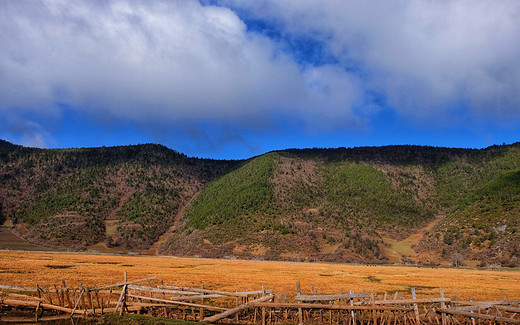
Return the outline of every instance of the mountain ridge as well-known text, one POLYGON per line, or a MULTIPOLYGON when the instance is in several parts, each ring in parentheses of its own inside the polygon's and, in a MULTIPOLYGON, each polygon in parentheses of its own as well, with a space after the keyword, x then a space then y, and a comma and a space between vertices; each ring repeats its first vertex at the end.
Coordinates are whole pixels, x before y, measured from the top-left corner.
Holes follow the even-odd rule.
POLYGON ((30 241, 41 245, 82 249, 93 246, 144 252, 169 228, 173 236, 160 247, 161 253, 174 255, 237 258, 385 263, 389 262, 435 264, 461 256, 472 263, 494 263, 515 266, 520 256, 519 224, 520 204, 520 144, 493 146, 481 149, 470 149, 404 145, 376 147, 291 149, 270 152, 244 160, 220 160, 192 158, 157 144, 75 149, 40 149, 18 146, 2 140, 0 144, 0 218, 9 218, 18 232, 30 241), (182 208, 186 211, 175 229, 171 229, 175 216, 182 208), (398 252, 403 240, 411 246, 398 252))

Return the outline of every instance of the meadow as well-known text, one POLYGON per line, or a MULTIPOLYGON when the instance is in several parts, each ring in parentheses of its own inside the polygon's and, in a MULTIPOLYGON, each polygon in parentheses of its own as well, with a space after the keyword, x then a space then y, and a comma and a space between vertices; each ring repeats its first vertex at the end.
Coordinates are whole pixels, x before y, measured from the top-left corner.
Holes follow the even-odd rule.
POLYGON ((397 266, 380 266, 316 263, 300 263, 265 261, 225 260, 189 258, 115 255, 101 255, 69 253, 5 251, 0 251, 0 284, 5 285, 51 287, 55 284, 59 286, 63 278, 69 287, 77 287, 81 281, 83 286, 101 286, 122 281, 126 270, 129 280, 156 276, 169 285, 190 286, 231 291, 257 290, 262 288, 273 289, 275 293, 296 295, 296 281, 301 283, 302 293, 310 295, 312 286, 320 293, 337 293, 352 290, 358 292, 374 290, 377 294, 392 293, 398 291, 406 296, 414 286, 419 297, 439 296, 439 288, 443 288, 447 297, 458 299, 490 300, 513 299, 520 299, 520 269, 510 269, 498 271, 475 269, 427 268, 397 266))

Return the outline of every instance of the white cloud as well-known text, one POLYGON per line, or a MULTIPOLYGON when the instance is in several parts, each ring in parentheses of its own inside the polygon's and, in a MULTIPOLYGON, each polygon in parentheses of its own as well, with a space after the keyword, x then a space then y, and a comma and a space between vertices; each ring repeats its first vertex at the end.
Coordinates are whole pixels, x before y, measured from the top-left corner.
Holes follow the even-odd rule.
MULTIPOLYGON (((262 35, 247 32, 246 25, 232 10, 223 7, 203 6, 198 2, 190 0, 164 1, 133 1, 129 0, 97 1, 50 1, 4 1, 0 3, 0 76, 0 110, 13 112, 14 108, 45 110, 60 104, 93 112, 100 110, 114 115, 138 120, 159 119, 173 120, 196 119, 249 122, 265 118, 265 112, 280 110, 284 113, 304 116, 324 107, 335 111, 333 117, 348 120, 352 118, 350 105, 355 101, 357 83, 348 74, 337 69, 302 68, 289 56, 281 52, 274 41, 262 35), (317 81, 328 85, 330 92, 318 91, 308 85, 317 81)), ((306 119, 310 127, 316 122, 312 119, 306 119)))
POLYGON ((488 0, 451 0, 349 1, 277 0, 251 1, 228 0, 221 3, 246 11, 248 15, 271 21, 288 35, 313 35, 317 39, 323 41, 342 67, 356 65, 364 76, 364 90, 382 92, 392 106, 402 114, 409 116, 417 116, 428 119, 433 116, 439 117, 448 112, 454 106, 467 105, 471 114, 501 119, 520 116, 520 2, 513 0, 496 1, 488 0))
MULTIPOLYGON (((221 0, 220 6, 204 6, 195 0, 113 0, 107 1, 7 0, 0 3, 0 113, 26 118, 31 110, 39 117, 55 113, 63 106, 97 115, 140 121, 159 133, 173 125, 184 128, 179 134, 196 134, 212 123, 229 139, 249 128, 272 131, 282 123, 275 116, 294 117, 292 127, 317 131, 329 131, 344 128, 360 129, 385 100, 401 116, 431 124, 449 123, 454 106, 465 122, 480 118, 495 121, 518 122, 520 114, 520 2, 513 0, 427 0, 365 1, 343 0, 318 1, 310 0, 221 0), (284 40, 301 38, 318 41, 333 60, 301 62, 284 40), (250 17, 270 22, 280 34, 281 40, 250 31, 242 19, 250 17), (371 102, 374 95, 383 101, 371 102)), ((44 140, 50 138, 46 126, 38 132, 44 140)))

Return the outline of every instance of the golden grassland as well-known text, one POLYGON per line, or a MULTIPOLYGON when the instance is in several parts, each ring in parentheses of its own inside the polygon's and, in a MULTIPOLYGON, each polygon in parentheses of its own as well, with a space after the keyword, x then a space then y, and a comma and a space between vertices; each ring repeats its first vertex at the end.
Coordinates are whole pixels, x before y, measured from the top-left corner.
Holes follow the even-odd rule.
POLYGON ((96 255, 68 253, 0 251, 0 284, 22 286, 46 286, 61 285, 61 279, 65 279, 69 287, 77 287, 80 282, 85 286, 100 286, 123 281, 124 271, 127 271, 129 280, 156 276, 168 285, 192 286, 231 291, 258 290, 264 285, 266 289, 273 289, 275 293, 294 295, 296 291, 296 282, 301 281, 302 293, 310 295, 313 284, 319 293, 328 294, 351 290, 358 292, 374 290, 378 295, 387 292, 392 295, 396 290, 408 296, 411 288, 415 287, 419 297, 439 296, 439 288, 443 288, 447 297, 466 300, 470 297, 477 300, 520 299, 520 270, 508 270, 496 271, 469 269, 425 268, 394 266, 375 266, 319 263, 302 263, 259 261, 225 260, 142 256, 96 255))

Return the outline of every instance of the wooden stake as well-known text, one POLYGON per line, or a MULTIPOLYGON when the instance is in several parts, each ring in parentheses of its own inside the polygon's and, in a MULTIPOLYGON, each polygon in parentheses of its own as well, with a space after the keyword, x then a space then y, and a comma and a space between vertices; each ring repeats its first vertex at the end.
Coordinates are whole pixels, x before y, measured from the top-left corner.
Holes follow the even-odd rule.
MULTIPOLYGON (((443 312, 441 314, 442 321, 442 325, 447 325, 447 323, 446 314, 443 312)), ((442 289, 440 289, 440 298, 444 298, 444 290, 442 289)), ((441 305, 441 309, 444 310, 446 307, 444 302, 442 300, 441 305)))
POLYGON ((64 290, 64 296, 66 297, 69 308, 72 307, 72 302, 70 298, 69 292, 68 290, 64 279, 62 279, 62 282, 64 290))
MULTIPOLYGON (((150 280, 147 280, 148 283, 150 288, 153 288, 150 280)), ((153 292, 154 291, 150 290, 150 297, 153 298, 153 292)))
MULTIPOLYGON (((415 320, 416 324, 418 325, 420 324, 420 320, 418 308, 417 302, 412 305, 414 306, 415 320)), ((415 300, 416 300, 416 295, 415 288, 412 288, 412 299, 415 300)))
POLYGON ((82 296, 83 296, 83 291, 81 291, 80 295, 71 313, 71 319, 74 314, 80 301, 82 296))
MULTIPOLYGON (((353 309, 351 312, 352 324, 355 324, 355 314, 353 309)), ((350 305, 352 306, 354 305, 353 300, 351 297, 350 301, 350 305)), ((354 294, 354 291, 352 290, 348 291, 351 293, 349 294, 354 294)))
POLYGON ((86 290, 87 302, 89 307, 92 311, 93 314, 95 314, 94 308, 92 300, 91 293, 88 286, 87 285, 86 290))
MULTIPOLYGON (((120 305, 121 305, 121 310, 120 314, 121 316, 124 312, 124 308, 125 300, 126 295, 127 285, 124 285, 123 289, 120 296, 116 306, 115 312, 117 313, 117 311, 120 305)), ((125 274, 126 276, 126 272, 125 270, 125 274)))
MULTIPOLYGON (((384 318, 385 312, 381 312, 380 323, 380 324, 384 324, 384 318)), ((386 301, 387 297, 387 292, 385 292, 384 296, 383 301, 386 301)))
POLYGON ((60 291, 58 291, 57 286, 54 284, 55 291, 57 296, 58 302, 59 305, 62 306, 63 306, 63 302, 61 298, 60 291))
MULTIPOLYGON (((375 300, 374 289, 372 285, 371 290, 371 301, 372 307, 375 307, 375 300)), ((377 320, 376 314, 376 310, 374 308, 372 312, 372 316, 373 324, 375 325, 377 320)))
POLYGON ((38 314, 41 303, 39 301, 37 307, 36 305, 35 317, 35 321, 38 322, 38 314))
MULTIPOLYGON (((164 286, 163 280, 161 280, 161 287, 164 286)), ((165 292, 163 292, 163 299, 166 299, 165 294, 165 292)))
MULTIPOLYGON (((303 323, 303 312, 302 308, 298 308, 298 320, 300 325, 304 324, 303 323)), ((301 288, 299 280, 296 284, 297 286, 297 296, 300 296, 301 294, 301 288)))
POLYGON ((80 297, 82 305, 81 305, 83 310, 87 311, 87 309, 85 301, 85 295, 83 294, 85 290, 83 288, 81 283, 80 282, 79 289, 81 292, 80 297))
MULTIPOLYGON (((199 314, 199 319, 202 321, 204 318, 204 309, 201 307, 199 311, 200 315, 199 314)), ((201 305, 205 304, 204 303, 204 298, 201 298, 201 305)), ((204 285, 203 286, 202 284, 201 289, 204 289, 204 285)))
MULTIPOLYGON (((66 298, 65 291, 66 290, 62 289, 60 290, 60 294, 62 302, 62 306, 65 307, 67 305, 66 302, 66 298)), ((69 308, 71 307, 69 304, 69 308)))
POLYGON ((98 308, 101 308, 102 306, 102 304, 100 302, 98 291, 96 286, 94 286, 94 290, 97 303, 98 308))

